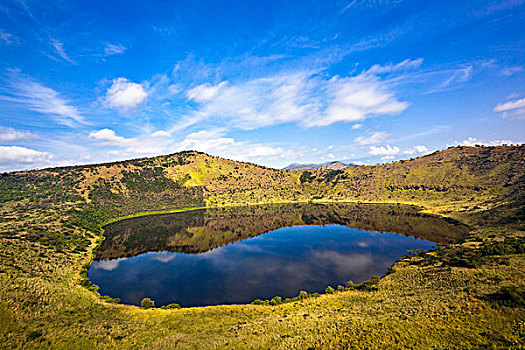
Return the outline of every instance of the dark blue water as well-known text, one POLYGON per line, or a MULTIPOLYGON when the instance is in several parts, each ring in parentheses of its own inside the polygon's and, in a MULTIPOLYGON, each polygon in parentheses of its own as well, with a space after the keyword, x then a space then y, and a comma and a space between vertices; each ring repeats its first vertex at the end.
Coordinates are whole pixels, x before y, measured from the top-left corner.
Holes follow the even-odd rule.
POLYGON ((339 284, 344 285, 350 280, 356 283, 362 282, 374 275, 383 275, 394 262, 408 250, 433 248, 435 243, 425 240, 397 234, 362 230, 336 224, 322 226, 318 225, 284 227, 255 237, 232 243, 198 254, 188 254, 177 252, 149 252, 137 256, 110 260, 94 261, 89 271, 89 278, 100 287, 100 294, 121 298, 123 303, 138 305, 144 297, 149 297, 159 306, 177 302, 182 306, 197 306, 240 303, 248 303, 256 299, 270 299, 275 296, 294 297, 303 289, 310 293, 323 291, 329 285, 335 287, 339 284))

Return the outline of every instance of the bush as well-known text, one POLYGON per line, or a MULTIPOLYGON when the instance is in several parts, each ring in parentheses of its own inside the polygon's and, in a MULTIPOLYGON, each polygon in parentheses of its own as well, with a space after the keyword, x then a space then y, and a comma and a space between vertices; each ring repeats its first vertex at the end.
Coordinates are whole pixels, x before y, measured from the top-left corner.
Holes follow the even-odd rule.
POLYGON ((174 303, 170 303, 170 304, 162 306, 161 309, 181 309, 181 306, 178 304, 174 303))
POLYGON ((299 295, 297 297, 298 300, 302 300, 308 298, 309 295, 308 294, 306 291, 300 291, 299 295))
POLYGON ((154 302, 154 301, 149 298, 144 298, 141 302, 141 307, 146 309, 153 308, 155 307, 154 302))
POLYGON ((273 306, 277 305, 282 304, 282 298, 279 296, 278 296, 274 297, 274 298, 270 300, 269 304, 273 306))
POLYGON ((119 298, 113 298, 109 296, 105 295, 101 296, 101 298, 102 300, 107 302, 110 303, 116 303, 116 304, 120 303, 121 299, 119 298))
POLYGON ((325 293, 329 294, 333 294, 334 292, 334 288, 330 287, 332 286, 327 286, 325 290, 325 293))

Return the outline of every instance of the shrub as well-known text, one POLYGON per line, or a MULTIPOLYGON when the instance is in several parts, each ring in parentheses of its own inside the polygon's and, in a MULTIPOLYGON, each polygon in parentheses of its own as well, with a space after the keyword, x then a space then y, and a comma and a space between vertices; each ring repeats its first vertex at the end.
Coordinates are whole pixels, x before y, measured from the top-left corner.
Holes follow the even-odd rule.
POLYGON ((269 304, 273 306, 277 305, 282 304, 282 298, 279 296, 278 296, 274 297, 274 298, 270 300, 269 304))
POLYGON ((154 301, 149 298, 144 298, 141 302, 141 307, 146 309, 153 308, 155 307, 154 302, 154 301))
POLYGON ((334 288, 330 287, 332 286, 327 286, 325 290, 325 293, 330 294, 334 293, 334 288))
POLYGON ((101 298, 102 300, 107 302, 110 303, 120 303, 121 299, 119 298, 113 298, 109 296, 105 295, 101 296, 101 298))
POLYGON ((299 295, 297 297, 298 300, 302 300, 308 298, 309 295, 308 294, 306 291, 300 291, 299 295))
POLYGON ((170 304, 162 306, 161 309, 181 309, 181 306, 178 304, 174 303, 170 303, 170 304))

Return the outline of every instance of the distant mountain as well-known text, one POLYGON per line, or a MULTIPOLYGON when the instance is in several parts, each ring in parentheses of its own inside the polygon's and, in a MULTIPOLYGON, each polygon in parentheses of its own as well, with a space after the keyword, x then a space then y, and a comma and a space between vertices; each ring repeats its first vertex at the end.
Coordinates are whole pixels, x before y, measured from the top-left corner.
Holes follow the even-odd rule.
POLYGON ((293 163, 283 168, 283 170, 313 170, 318 169, 335 170, 339 170, 347 168, 353 166, 357 166, 356 164, 348 163, 343 163, 339 161, 335 161, 326 163, 318 164, 305 164, 293 163))

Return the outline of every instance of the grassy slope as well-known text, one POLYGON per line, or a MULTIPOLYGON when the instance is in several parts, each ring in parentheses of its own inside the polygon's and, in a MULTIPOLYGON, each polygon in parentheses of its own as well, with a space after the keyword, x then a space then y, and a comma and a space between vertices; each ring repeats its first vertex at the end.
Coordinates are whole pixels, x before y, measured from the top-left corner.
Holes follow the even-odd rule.
POLYGON ((460 251, 471 251, 507 237, 523 236, 525 146, 517 147, 469 147, 453 148, 414 160, 372 167, 359 167, 336 171, 287 172, 218 158, 194 152, 108 164, 5 174, 0 177, 0 347, 41 347, 72 348, 102 346, 109 348, 149 347, 220 348, 264 347, 269 348, 348 347, 352 345, 375 348, 381 346, 450 348, 452 343, 461 348, 472 347, 524 345, 524 308, 503 306, 485 299, 503 286, 524 285, 525 257, 521 253, 506 257, 491 256, 481 265, 471 269, 442 264, 460 251), (135 307, 107 303, 81 284, 86 284, 81 272, 89 263, 101 238, 101 223, 143 211, 171 210, 185 207, 234 205, 309 200, 408 202, 424 206, 427 210, 455 217, 472 225, 474 230, 466 242, 439 253, 405 259, 394 266, 395 272, 382 279, 376 292, 346 291, 273 307, 244 305, 171 310, 142 310, 135 307))

